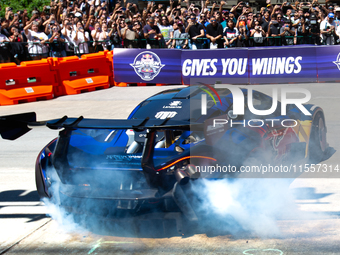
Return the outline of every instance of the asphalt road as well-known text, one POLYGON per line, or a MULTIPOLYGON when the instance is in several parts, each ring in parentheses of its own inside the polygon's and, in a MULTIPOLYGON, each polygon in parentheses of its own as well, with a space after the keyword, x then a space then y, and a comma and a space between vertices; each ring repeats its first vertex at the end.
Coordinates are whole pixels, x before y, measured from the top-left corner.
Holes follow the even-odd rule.
MULTIPOLYGON (((270 254, 340 254, 340 178, 301 178, 308 176, 304 174, 290 183, 290 190, 296 194, 292 207, 279 208, 285 213, 271 215, 274 220, 271 224, 261 224, 267 220, 265 211, 259 218, 255 217, 257 212, 249 211, 246 217, 241 218, 250 231, 235 234, 232 228, 221 225, 220 231, 212 231, 204 233, 198 231, 184 236, 175 235, 163 236, 157 233, 157 222, 143 227, 153 232, 151 236, 134 230, 131 222, 124 223, 122 228, 109 220, 101 221, 99 229, 89 231, 73 224, 69 218, 61 220, 57 213, 53 214, 58 220, 47 217, 48 210, 40 200, 35 190, 34 171, 35 159, 41 148, 57 135, 56 131, 45 129, 36 129, 14 142, 0 139, 0 254, 121 254, 125 253, 144 254, 270 254), (262 227, 266 235, 261 235, 258 226, 262 227), (132 228, 130 235, 121 231, 132 228)), ((83 116, 89 118, 126 118, 137 103, 151 95, 170 87, 132 87, 122 88, 114 87, 109 89, 71 96, 66 96, 47 101, 0 107, 0 116, 17 113, 36 111, 39 120, 56 118, 66 115, 74 117, 83 116)), ((322 163, 334 167, 340 165, 339 152, 340 137, 338 133, 340 122, 339 112, 340 106, 340 89, 339 84, 326 83, 328 84, 296 84, 283 86, 296 86, 306 88, 312 93, 311 103, 315 103, 324 109, 326 117, 328 142, 335 152, 331 157, 322 163)), ((272 85, 252 87, 264 92, 271 92, 272 85)), ((261 198, 253 204, 261 204, 261 198)), ((265 210, 272 206, 266 205, 265 210)))

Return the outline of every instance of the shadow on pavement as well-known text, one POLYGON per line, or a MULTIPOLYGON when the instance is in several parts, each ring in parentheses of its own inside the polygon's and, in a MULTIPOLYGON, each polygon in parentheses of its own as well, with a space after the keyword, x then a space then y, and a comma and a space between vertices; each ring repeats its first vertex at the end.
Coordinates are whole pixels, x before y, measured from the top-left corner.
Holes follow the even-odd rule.
POLYGON ((40 200, 39 196, 37 192, 38 191, 32 191, 22 196, 22 194, 26 192, 26 190, 8 190, 10 191, 6 191, 0 192, 0 202, 39 202, 40 200))

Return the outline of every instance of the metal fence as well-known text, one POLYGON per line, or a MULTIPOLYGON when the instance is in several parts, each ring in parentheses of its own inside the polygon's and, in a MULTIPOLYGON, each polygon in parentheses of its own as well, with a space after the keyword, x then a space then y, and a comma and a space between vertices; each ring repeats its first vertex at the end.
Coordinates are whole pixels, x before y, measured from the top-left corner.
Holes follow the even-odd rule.
MULTIPOLYGON (((0 62, 15 62, 19 64, 22 61, 35 60, 52 56, 53 57, 78 56, 89 53, 93 53, 105 50, 111 50, 115 48, 168 48, 164 40, 155 40, 137 39, 132 41, 126 40, 122 40, 118 42, 108 41, 90 41, 81 43, 76 45, 72 43, 66 42, 56 46, 55 45, 48 43, 43 44, 34 42, 4 42, 0 44, 0 62), (69 47, 65 47, 66 43, 69 47)), ((234 47, 247 47, 270 46, 299 45, 303 44, 320 45, 324 44, 319 36, 277 36, 275 37, 250 37, 246 40, 242 41, 242 46, 239 41, 228 48, 234 47)), ((202 49, 210 49, 210 40, 207 38, 198 38, 196 42, 199 42, 202 49)), ((172 38, 172 40, 180 40, 184 42, 188 39, 188 41, 186 49, 192 49, 195 43, 187 38, 172 38)), ((223 44, 224 40, 220 38, 220 43, 223 44)), ((180 46, 176 48, 184 48, 180 46)))

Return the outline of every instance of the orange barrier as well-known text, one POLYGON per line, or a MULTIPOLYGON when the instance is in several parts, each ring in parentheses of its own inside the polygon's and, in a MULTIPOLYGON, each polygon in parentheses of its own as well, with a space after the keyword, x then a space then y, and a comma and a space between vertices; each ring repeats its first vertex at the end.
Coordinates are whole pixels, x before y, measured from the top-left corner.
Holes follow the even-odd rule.
POLYGON ((54 91, 57 96, 68 94, 66 95, 78 94, 82 92, 92 91, 99 89, 109 88, 111 83, 113 86, 112 73, 112 69, 110 61, 106 56, 108 51, 103 51, 105 52, 101 52, 90 54, 82 55, 80 59, 76 56, 72 56, 63 58, 53 58, 52 63, 52 69, 57 71, 59 84, 54 91))
POLYGON ((111 71, 110 82, 111 85, 114 85, 115 84, 114 80, 113 69, 113 51, 108 51, 106 55, 106 57, 108 60, 109 67, 111 71))
POLYGON ((10 105, 25 102, 31 102, 43 99, 52 99, 54 96, 53 91, 53 87, 57 85, 56 72, 50 69, 50 64, 48 59, 41 59, 43 60, 23 62, 18 66, 14 63, 0 64, 0 105, 10 105))

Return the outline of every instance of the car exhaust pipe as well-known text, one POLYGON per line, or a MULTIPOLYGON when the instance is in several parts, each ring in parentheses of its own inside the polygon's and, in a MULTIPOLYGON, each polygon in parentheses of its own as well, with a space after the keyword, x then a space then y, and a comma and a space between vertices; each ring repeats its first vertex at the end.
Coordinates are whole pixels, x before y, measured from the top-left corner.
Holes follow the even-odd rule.
POLYGON ((189 174, 190 178, 196 179, 200 177, 200 172, 197 172, 196 170, 196 166, 192 164, 188 164, 185 170, 188 174, 189 174))
POLYGON ((177 181, 179 185, 186 185, 189 181, 191 179, 196 179, 200 177, 200 173, 196 171, 196 169, 195 165, 191 164, 188 165, 184 168, 186 169, 176 169, 175 174, 174 172, 177 181))
POLYGON ((184 185, 188 183, 190 179, 190 176, 187 171, 179 169, 176 169, 175 173, 174 173, 178 184, 180 185, 184 185))

